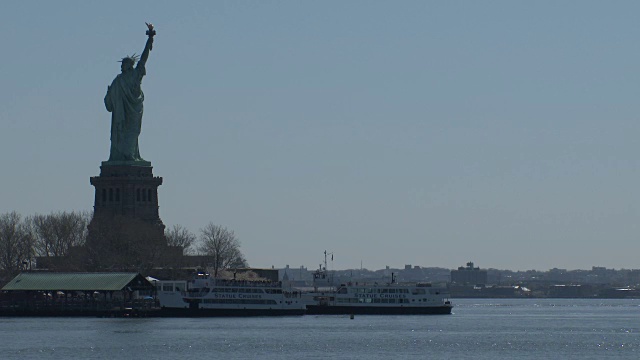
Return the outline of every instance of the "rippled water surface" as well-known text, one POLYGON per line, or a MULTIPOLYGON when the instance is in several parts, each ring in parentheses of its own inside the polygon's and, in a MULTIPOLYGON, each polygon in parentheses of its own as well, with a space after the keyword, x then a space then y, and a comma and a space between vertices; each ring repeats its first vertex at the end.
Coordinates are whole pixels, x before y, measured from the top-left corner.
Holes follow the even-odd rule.
POLYGON ((174 359, 181 358, 222 359, 404 359, 408 358, 457 359, 604 359, 640 359, 640 300, 563 300, 454 299, 454 314, 434 316, 357 316, 352 320, 347 316, 309 316, 276 318, 122 319, 78 318, 0 318, 0 358, 5 359, 174 359))

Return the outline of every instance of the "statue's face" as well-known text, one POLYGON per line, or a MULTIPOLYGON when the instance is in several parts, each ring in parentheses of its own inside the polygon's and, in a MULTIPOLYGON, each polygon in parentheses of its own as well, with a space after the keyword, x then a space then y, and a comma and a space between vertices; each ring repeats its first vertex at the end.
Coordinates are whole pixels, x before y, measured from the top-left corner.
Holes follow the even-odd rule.
POLYGON ((133 66, 132 66, 131 62, 125 61, 124 60, 121 64, 121 71, 124 72, 128 70, 132 69, 133 66))

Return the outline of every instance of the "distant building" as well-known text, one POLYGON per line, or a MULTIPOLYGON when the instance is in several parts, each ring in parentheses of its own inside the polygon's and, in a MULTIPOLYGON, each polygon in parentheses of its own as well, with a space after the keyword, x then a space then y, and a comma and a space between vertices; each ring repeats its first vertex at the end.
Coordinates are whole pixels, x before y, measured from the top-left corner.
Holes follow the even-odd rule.
POLYGON ((474 285, 479 284, 487 284, 487 270, 482 270, 478 267, 474 267, 474 262, 468 262, 465 267, 460 267, 456 270, 451 270, 451 282, 458 284, 470 284, 474 285))

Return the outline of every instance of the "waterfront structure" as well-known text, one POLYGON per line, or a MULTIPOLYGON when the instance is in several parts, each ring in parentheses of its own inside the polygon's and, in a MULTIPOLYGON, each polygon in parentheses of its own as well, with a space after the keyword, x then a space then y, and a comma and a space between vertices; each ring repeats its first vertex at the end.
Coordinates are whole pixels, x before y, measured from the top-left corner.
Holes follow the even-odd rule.
POLYGON ((0 316, 122 316, 134 314, 138 315, 152 313, 154 302, 150 296, 142 297, 141 293, 152 294, 154 286, 139 273, 71 273, 29 272, 19 274, 6 284, 2 289, 0 308, 0 316))

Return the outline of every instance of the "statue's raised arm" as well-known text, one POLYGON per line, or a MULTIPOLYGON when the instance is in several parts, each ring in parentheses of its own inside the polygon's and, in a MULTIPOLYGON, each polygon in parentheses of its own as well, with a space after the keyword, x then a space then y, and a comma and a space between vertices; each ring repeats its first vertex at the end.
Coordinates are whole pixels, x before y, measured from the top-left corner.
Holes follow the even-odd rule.
POLYGON ((152 49, 153 45, 153 38, 156 34, 153 24, 149 23, 145 23, 149 29, 146 31, 146 35, 148 35, 148 39, 145 45, 145 47, 141 55, 139 60, 138 65, 144 67, 148 58, 149 54, 149 53, 152 49))

